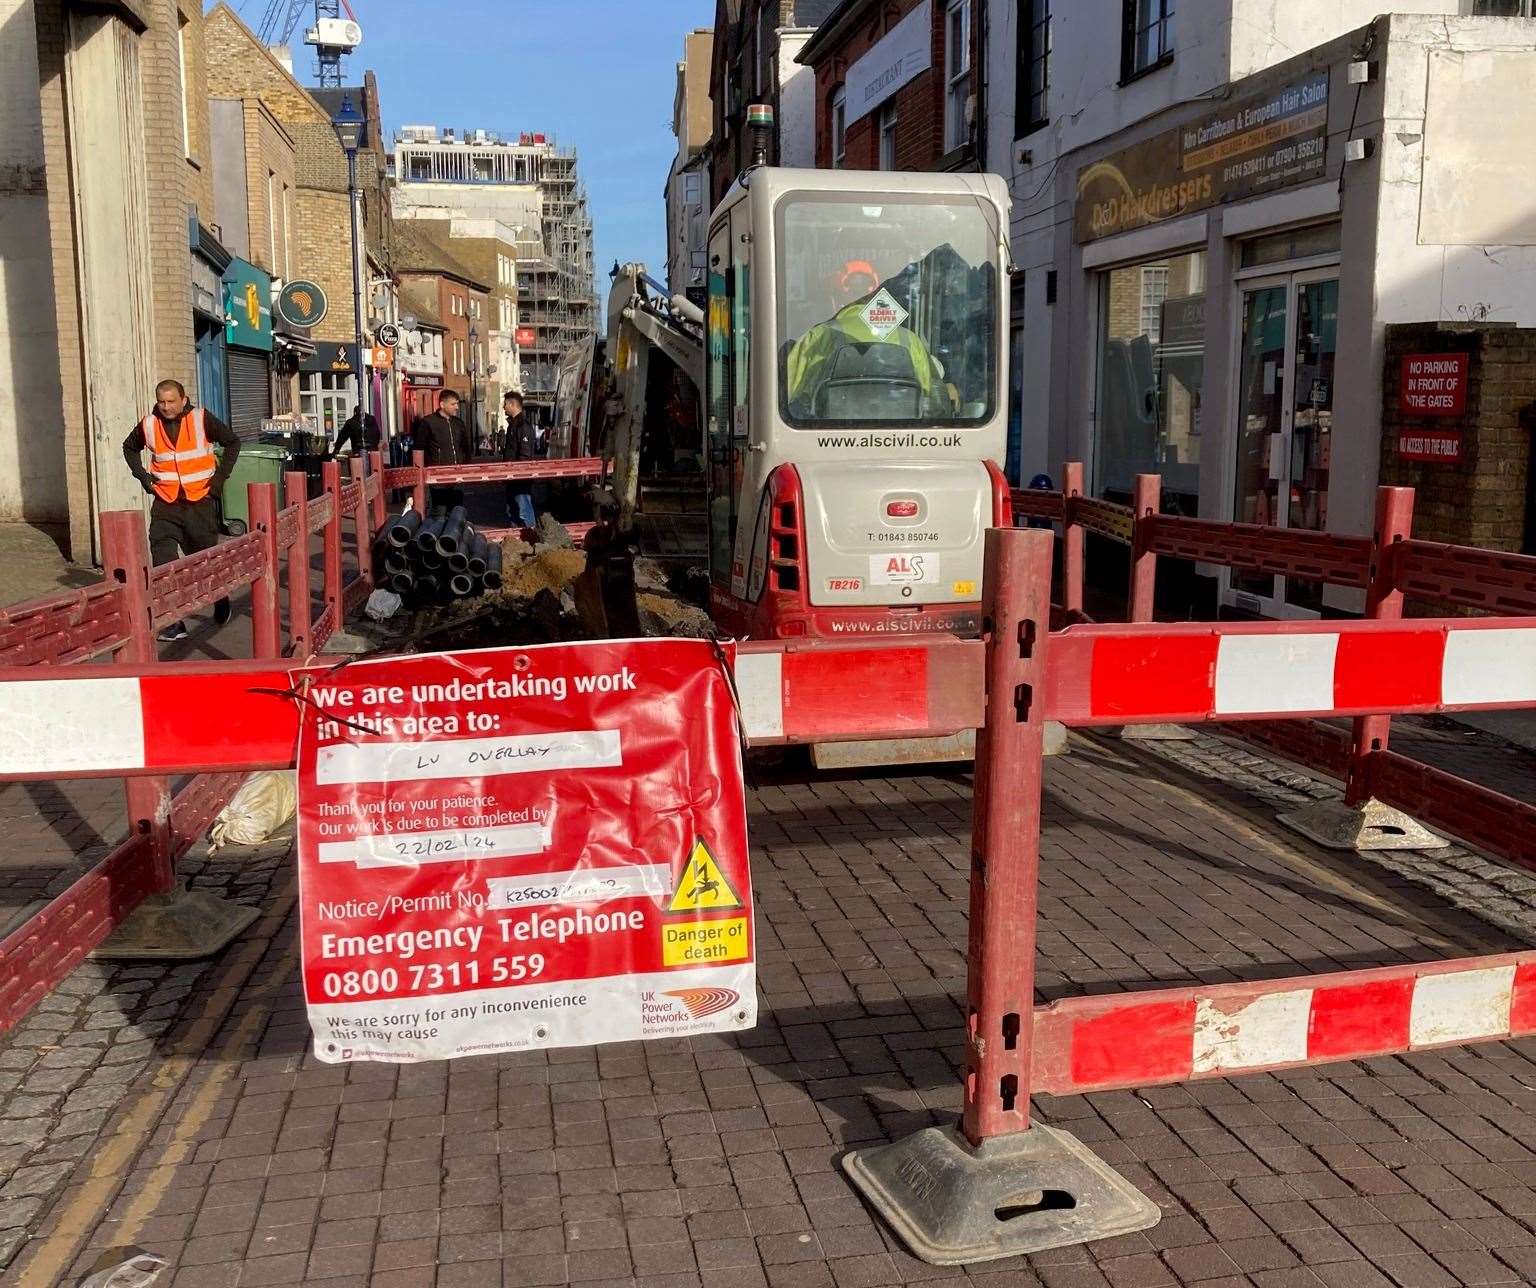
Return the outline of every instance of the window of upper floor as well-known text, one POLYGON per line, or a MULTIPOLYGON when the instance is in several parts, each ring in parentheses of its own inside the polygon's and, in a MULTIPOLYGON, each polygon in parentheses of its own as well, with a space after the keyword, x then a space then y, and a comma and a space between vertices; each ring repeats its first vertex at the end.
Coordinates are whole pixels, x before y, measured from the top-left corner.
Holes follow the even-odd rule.
POLYGON ((1051 0, 1020 0, 1017 51, 1018 55, 1015 109, 1015 138, 1022 137, 1044 126, 1049 120, 1048 94, 1050 82, 1051 28, 1051 0))
POLYGON ((969 141, 968 103, 970 98, 971 49, 971 0, 948 0, 945 18, 945 152, 951 151, 969 141))
POLYGON ((1122 26, 1121 79, 1124 83, 1163 66, 1172 61, 1174 54, 1174 32, 1175 0, 1122 0, 1122 26))
POLYGON ((833 168, 844 168, 846 160, 846 100, 844 87, 840 85, 833 92, 831 99, 830 124, 831 152, 831 163, 833 168))
POLYGON ((1464 0, 1464 11, 1472 16, 1529 17, 1536 16, 1536 0, 1464 0))

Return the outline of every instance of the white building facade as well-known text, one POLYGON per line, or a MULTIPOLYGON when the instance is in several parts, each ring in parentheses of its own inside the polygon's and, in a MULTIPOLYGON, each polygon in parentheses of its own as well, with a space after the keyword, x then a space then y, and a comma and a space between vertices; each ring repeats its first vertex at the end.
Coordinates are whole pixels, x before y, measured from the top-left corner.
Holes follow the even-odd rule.
MULTIPOLYGON (((1167 507, 1204 518, 1356 533, 1369 532, 1381 447, 1384 328, 1392 322, 1487 320, 1536 326, 1536 178, 1526 161, 1535 120, 1536 19, 1483 16, 1510 6, 1478 0, 1399 4, 1386 16, 1369 0, 1198 3, 1161 0, 1022 0, 992 7, 987 48, 989 104, 987 168, 1008 177, 1014 194, 1011 476, 1025 482, 1042 471, 1059 482, 1063 461, 1084 460, 1091 493, 1125 501, 1137 472, 1162 473, 1167 507)), ((1305 615, 1360 607, 1353 591, 1208 569, 1220 604, 1246 611, 1305 615)))

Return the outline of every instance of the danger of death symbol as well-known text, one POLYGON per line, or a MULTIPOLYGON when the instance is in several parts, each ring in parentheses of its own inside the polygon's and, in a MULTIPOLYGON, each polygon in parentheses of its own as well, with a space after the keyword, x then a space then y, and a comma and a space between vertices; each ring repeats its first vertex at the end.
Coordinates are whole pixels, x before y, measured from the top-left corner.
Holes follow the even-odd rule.
POLYGON ((688 913, 707 910, 740 908, 742 901, 721 870, 715 857, 704 840, 696 839, 679 875, 668 909, 669 913, 688 913))

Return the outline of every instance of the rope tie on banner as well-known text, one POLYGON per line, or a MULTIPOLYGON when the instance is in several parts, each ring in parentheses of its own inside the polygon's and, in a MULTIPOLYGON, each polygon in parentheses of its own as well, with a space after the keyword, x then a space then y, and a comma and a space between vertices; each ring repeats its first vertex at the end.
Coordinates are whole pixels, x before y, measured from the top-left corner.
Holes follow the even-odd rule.
POLYGON ((706 639, 710 646, 715 661, 724 679, 732 701, 739 743, 744 765, 749 747, 749 743, 742 714, 740 696, 735 679, 734 670, 724 651, 723 643, 735 642, 729 639, 723 641, 718 633, 712 632, 706 639))

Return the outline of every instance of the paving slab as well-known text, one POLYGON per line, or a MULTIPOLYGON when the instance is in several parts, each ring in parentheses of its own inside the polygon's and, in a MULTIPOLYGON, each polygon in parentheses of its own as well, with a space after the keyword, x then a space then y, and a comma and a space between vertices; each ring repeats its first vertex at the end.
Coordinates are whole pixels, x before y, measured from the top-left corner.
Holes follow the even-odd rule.
MULTIPOLYGON (((103 1249, 135 1243, 168 1258, 172 1285, 319 1284, 395 1288, 580 1283, 854 1288, 946 1278, 1059 1288, 1177 1284, 1340 1285, 1532 1282, 1536 1266, 1536 1042, 1519 1041, 1172 1087, 1035 1100, 1040 1118, 1074 1132, 1164 1209, 1163 1223, 1146 1233, 967 1269, 940 1270, 910 1258, 855 1196, 836 1165, 843 1151, 954 1118, 959 1108, 970 802, 968 773, 819 777, 798 761, 754 758, 750 804, 763 1020, 751 1033, 496 1056, 412 1066, 325 1066, 312 1059, 296 975, 290 858, 285 842, 192 868, 199 882, 260 903, 267 915, 239 945, 204 967, 81 968, 0 1050, 0 1220, 9 1284, 72 1283, 103 1249)), ((1074 736, 1073 753, 1048 763, 1039 958, 1041 997, 1386 964, 1520 948, 1525 941, 1399 874, 1320 850, 1275 826, 1265 801, 1249 790, 1204 791, 1189 773, 1104 740, 1074 736)))

